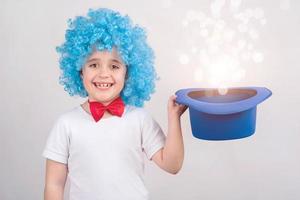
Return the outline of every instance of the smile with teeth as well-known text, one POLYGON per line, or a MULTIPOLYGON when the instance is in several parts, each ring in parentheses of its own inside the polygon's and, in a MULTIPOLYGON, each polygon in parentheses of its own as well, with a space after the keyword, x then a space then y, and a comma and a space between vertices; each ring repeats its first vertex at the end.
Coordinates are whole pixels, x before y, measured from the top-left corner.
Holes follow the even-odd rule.
POLYGON ((94 83, 94 84, 97 88, 106 89, 104 88, 109 88, 114 84, 110 83, 94 83))

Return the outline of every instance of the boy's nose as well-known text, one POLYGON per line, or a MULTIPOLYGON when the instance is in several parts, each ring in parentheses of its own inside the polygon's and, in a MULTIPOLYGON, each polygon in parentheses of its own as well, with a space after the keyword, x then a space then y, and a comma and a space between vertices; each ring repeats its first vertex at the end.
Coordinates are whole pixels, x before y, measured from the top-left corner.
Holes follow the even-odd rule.
POLYGON ((108 67, 103 67, 105 66, 101 67, 100 67, 98 71, 98 76, 104 77, 108 77, 110 75, 110 71, 109 71, 108 67))

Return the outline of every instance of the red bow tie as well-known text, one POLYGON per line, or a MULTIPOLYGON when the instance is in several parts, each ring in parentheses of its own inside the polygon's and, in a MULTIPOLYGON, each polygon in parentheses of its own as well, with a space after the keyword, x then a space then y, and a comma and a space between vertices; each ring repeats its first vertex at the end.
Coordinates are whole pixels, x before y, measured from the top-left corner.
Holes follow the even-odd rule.
POLYGON ((95 121, 98 122, 103 116, 105 112, 106 111, 107 111, 113 115, 115 115, 121 117, 124 111, 125 105, 120 96, 118 98, 111 102, 109 105, 105 106, 102 103, 98 102, 91 102, 88 100, 91 113, 95 121))

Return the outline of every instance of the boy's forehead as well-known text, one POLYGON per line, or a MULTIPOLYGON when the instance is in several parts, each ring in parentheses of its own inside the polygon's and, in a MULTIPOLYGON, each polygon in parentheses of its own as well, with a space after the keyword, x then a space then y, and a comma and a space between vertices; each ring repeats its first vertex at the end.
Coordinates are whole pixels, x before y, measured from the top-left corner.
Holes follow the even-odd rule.
POLYGON ((100 59, 98 60, 105 59, 118 60, 122 62, 122 60, 117 50, 115 49, 117 48, 113 48, 111 51, 107 50, 100 51, 98 50, 95 51, 89 56, 88 61, 94 59, 92 60, 96 59, 100 59))

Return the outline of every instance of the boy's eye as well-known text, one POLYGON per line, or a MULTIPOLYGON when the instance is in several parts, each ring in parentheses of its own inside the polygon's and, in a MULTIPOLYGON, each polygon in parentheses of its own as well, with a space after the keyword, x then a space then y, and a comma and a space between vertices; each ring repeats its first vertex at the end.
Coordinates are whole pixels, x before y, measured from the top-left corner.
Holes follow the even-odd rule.
POLYGON ((112 68, 114 69, 118 69, 121 68, 117 65, 112 65, 112 68))
POLYGON ((97 64, 90 64, 89 67, 93 68, 97 67, 97 64))

